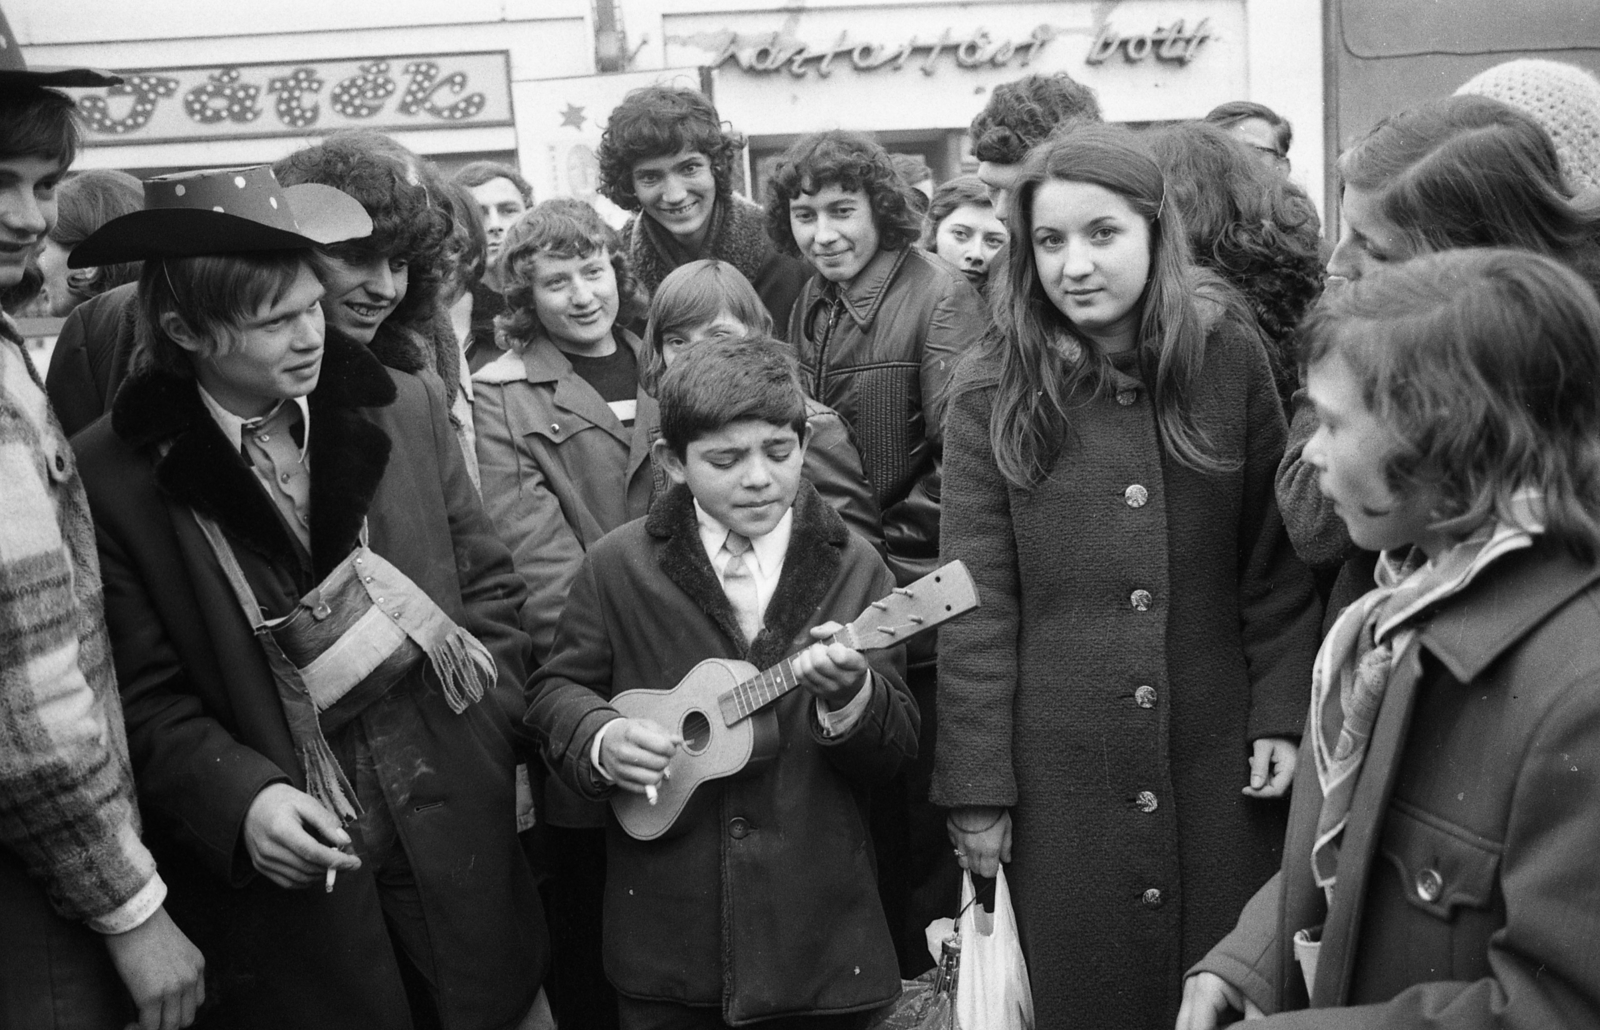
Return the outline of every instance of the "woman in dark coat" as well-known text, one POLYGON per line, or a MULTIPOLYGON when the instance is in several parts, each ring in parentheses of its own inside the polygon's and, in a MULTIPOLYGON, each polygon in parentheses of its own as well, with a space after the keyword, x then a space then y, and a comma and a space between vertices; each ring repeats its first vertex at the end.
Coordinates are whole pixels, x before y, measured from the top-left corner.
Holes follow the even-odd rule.
POLYGON ((1121 129, 1093 125, 1036 154, 1017 191, 998 331, 961 367, 951 392, 946 429, 942 559, 967 562, 983 607, 941 632, 934 801, 950 807, 950 832, 965 865, 989 876, 1006 860, 1041 1030, 1091 1023, 1099 1029, 1169 1026, 1177 1011, 1182 971, 1230 928, 1235 910, 1275 869, 1285 818, 1283 802, 1305 713, 1318 618, 1309 575, 1292 555, 1274 505, 1272 483, 1285 428, 1267 357, 1257 334, 1219 303, 1196 300, 1179 216, 1163 203, 1162 174, 1134 138, 1121 129))
MULTIPOLYGON (((384 368, 363 345, 323 328, 317 304, 291 314, 240 316, 233 345, 185 360, 174 315, 159 292, 203 275, 173 258, 152 262, 140 288, 145 310, 164 310, 159 329, 143 320, 132 369, 111 412, 77 437, 78 456, 99 534, 111 640, 149 844, 167 874, 170 910, 206 954, 214 1009, 201 1024, 234 1027, 408 1027, 484 1028, 517 1026, 534 1003, 547 955, 542 910, 515 836, 512 731, 529 645, 515 618, 523 590, 470 485, 438 382, 384 368), (426 657, 374 695, 366 679, 314 720, 349 781, 343 791, 365 810, 352 822, 314 811, 319 792, 303 749, 306 737, 219 557, 231 552, 263 618, 322 608, 306 601, 362 539, 413 586, 378 601, 378 608, 433 605, 482 647, 467 644, 489 686, 477 704, 450 693, 459 675, 426 657), (320 357, 309 394, 291 394, 272 411, 289 413, 280 433, 274 413, 252 429, 205 366, 249 359, 254 336, 292 318, 306 327, 273 382, 306 382, 305 368, 320 357), (316 875, 286 874, 258 822, 269 792, 294 799, 304 850, 316 875), (200 516, 219 527, 225 549, 207 540, 200 516), (305 504, 278 496, 291 494, 303 476, 305 504), (333 855, 316 840, 360 857, 333 855)), ((253 259, 257 277, 279 264, 298 277, 270 305, 320 294, 307 251, 253 259)))

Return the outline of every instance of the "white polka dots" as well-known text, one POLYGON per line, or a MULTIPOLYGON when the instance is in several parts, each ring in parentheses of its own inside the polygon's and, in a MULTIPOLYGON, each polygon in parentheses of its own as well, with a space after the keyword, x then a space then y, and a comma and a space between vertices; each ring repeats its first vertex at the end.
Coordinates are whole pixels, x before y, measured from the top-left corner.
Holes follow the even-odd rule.
POLYGON ((185 185, 181 184, 174 185, 174 191, 175 195, 181 197, 185 195, 187 191, 185 185))
POLYGON ((226 213, 224 207, 220 205, 214 205, 211 210, 218 213, 226 213))
POLYGON ((275 210, 280 206, 276 196, 269 196, 268 201, 269 205, 275 210))
POLYGON ((242 176, 236 176, 233 181, 235 186, 240 189, 246 188, 247 184, 247 180, 242 176))

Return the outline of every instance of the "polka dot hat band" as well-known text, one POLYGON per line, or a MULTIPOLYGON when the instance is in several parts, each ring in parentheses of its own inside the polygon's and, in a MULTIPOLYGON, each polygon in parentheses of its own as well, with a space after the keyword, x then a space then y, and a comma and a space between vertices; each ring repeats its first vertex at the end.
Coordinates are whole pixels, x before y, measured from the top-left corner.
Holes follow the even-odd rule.
POLYGON ((71 250, 69 265, 75 268, 150 259, 307 248, 362 238, 372 233, 372 221, 358 201, 337 189, 316 183, 281 187, 269 165, 256 167, 206 170, 153 178, 144 182, 145 209, 110 221, 71 250))
POLYGON ((27 84, 51 87, 99 87, 119 84, 123 79, 113 73, 96 69, 71 67, 27 66, 16 37, 2 11, 0 11, 0 88, 27 84))

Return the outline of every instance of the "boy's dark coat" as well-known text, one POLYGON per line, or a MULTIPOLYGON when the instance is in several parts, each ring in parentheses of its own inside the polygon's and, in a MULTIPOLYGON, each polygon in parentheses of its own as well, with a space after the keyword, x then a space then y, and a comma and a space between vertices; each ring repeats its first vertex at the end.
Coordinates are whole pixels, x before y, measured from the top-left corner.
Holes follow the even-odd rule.
POLYGON ((384 369, 364 348, 329 331, 320 384, 311 396, 312 568, 304 567, 276 510, 203 407, 193 383, 157 373, 136 374, 124 384, 111 417, 94 423, 75 441, 99 536, 110 632, 148 840, 171 891, 167 908, 207 956, 209 991, 221 1025, 273 1027, 410 1027, 410 1020, 370 869, 342 874, 333 892, 282 890, 254 872, 240 837, 254 795, 275 781, 305 786, 266 661, 188 507, 218 519, 268 614, 282 614, 349 551, 366 516, 372 545, 489 648, 500 665, 500 689, 460 717, 450 714, 431 675, 416 670, 360 716, 369 738, 399 731, 418 753, 373 739, 385 792, 414 865, 424 916, 438 953, 447 1028, 514 1024, 531 1002, 547 955, 541 911, 514 834, 510 711, 518 711, 528 642, 515 623, 522 590, 507 553, 477 504, 436 383, 384 369))
POLYGON ((1322 798, 1310 753, 1302 748, 1281 872, 1248 903, 1235 930, 1198 965, 1233 983, 1274 1016, 1252 1028, 1600 1028, 1600 892, 1594 872, 1600 834, 1600 565, 1578 562, 1547 542, 1533 549, 1504 557, 1421 626, 1418 645, 1401 656, 1378 715, 1341 848, 1332 911, 1312 879, 1309 855, 1322 798), (1314 991, 1308 996, 1290 944, 1295 931, 1325 923, 1314 991))
MULTIPOLYGON (((880 903, 866 823, 868 788, 887 781, 915 751, 917 712, 902 682, 903 654, 900 648, 868 654, 875 673, 870 706, 846 738, 823 739, 810 695, 797 689, 777 702, 783 744, 774 764, 755 777, 707 785, 711 801, 683 835, 656 842, 635 842, 609 819, 605 932, 607 973, 624 995, 720 1007, 730 1024, 771 1016, 849 1012, 884 1004, 900 990, 897 963, 880 903)), ((566 782, 591 796, 601 796, 587 753, 595 731, 617 714, 602 697, 627 688, 671 688, 704 658, 741 658, 765 669, 811 642, 807 629, 830 619, 847 623, 894 585, 880 558, 802 481, 780 584, 767 610, 766 629, 748 649, 741 645, 733 613, 703 550, 691 495, 680 485, 663 496, 649 515, 608 535, 590 550, 569 596, 551 659, 531 683, 528 721, 546 741, 548 760, 566 782)))

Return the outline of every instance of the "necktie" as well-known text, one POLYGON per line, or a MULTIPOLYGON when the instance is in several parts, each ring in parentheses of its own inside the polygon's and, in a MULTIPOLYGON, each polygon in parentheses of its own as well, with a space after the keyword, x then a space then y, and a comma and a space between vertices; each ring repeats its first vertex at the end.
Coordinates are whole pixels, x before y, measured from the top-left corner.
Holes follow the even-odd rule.
POLYGON ((309 551, 309 472, 301 458, 299 441, 295 437, 297 428, 303 440, 304 429, 300 424, 299 410, 294 404, 281 404, 266 416, 245 422, 242 427, 242 450, 291 530, 309 551))
POLYGON ((752 642, 762 627, 756 579, 745 557, 752 544, 743 535, 729 531, 722 548, 730 557, 723 570, 723 586, 747 642, 752 642))

